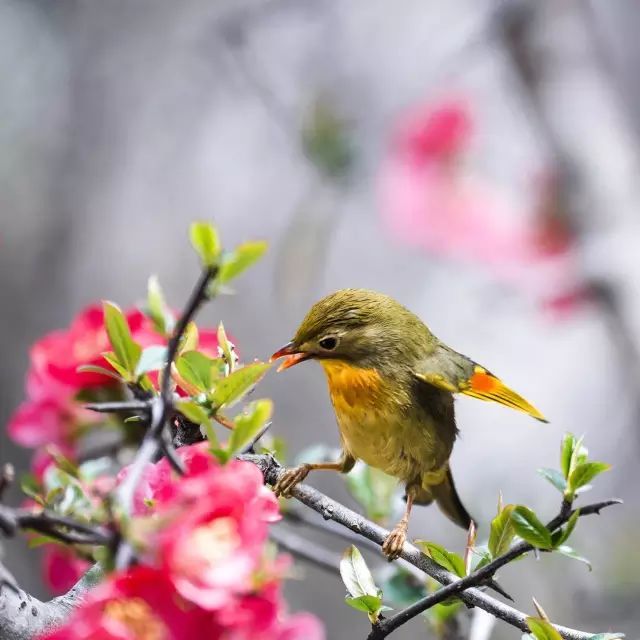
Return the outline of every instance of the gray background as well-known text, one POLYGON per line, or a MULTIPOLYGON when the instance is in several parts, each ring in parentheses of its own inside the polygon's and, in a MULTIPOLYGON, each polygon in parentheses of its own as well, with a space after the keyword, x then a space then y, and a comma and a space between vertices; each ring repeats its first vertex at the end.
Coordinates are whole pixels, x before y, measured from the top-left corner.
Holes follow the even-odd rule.
MULTIPOLYGON (((148 274, 157 273, 172 303, 181 305, 198 271, 185 234, 192 219, 213 217, 227 245, 256 236, 270 240, 270 255, 237 285, 238 295, 221 299, 205 310, 200 322, 212 325, 222 318, 247 357, 265 357, 289 338, 307 305, 328 291, 345 286, 365 286, 388 292, 421 315, 439 337, 493 369, 545 411, 552 423, 544 426, 499 407, 464 399, 457 403, 462 436, 452 457, 460 493, 487 533, 499 489, 509 502, 526 502, 551 517, 556 508, 556 492, 534 473, 538 466, 556 466, 558 443, 565 429, 585 434, 594 458, 616 462, 589 497, 622 496, 627 505, 580 524, 574 545, 593 560, 594 571, 561 557, 531 558, 504 571, 501 582, 528 611, 534 594, 554 620, 579 628, 625 631, 630 638, 639 638, 640 555, 637 550, 640 502, 636 494, 640 440, 635 410, 638 380, 601 311, 592 307, 559 324, 542 317, 523 296, 506 292, 481 271, 409 251, 389 241, 380 221, 376 193, 377 173, 391 123, 407 105, 453 88, 472 96, 481 124, 472 163, 525 199, 528 170, 555 149, 571 162, 582 266, 588 275, 608 278, 620 295, 622 319, 633 345, 640 339, 640 280, 637 130, 640 122, 639 41, 640 16, 636 2, 539 2, 526 22, 530 44, 542 66, 533 101, 494 27, 495 4, 482 1, 276 0, 272 2, 125 0, 0 0, 0 420, 4 423, 21 399, 29 345, 44 332, 64 325, 87 302, 106 297, 127 306, 143 298, 148 274), (301 151, 299 131, 304 112, 318 93, 327 95, 349 122, 357 160, 351 181, 340 187, 322 178, 301 151)), ((288 438, 292 454, 317 441, 337 444, 337 431, 320 369, 311 363, 281 376, 269 375, 262 389, 276 400, 275 432, 288 438)), ((288 583, 290 608, 313 610, 325 621, 329 639, 365 638, 367 621, 342 603, 343 590, 336 579, 309 567, 302 582, 288 583)), ((421 509, 412 520, 411 534, 461 549, 464 537, 434 509, 421 509)), ((3 543, 6 563, 24 587, 42 595, 37 566, 19 541, 3 543)), ((1 436, 2 457, 26 469, 29 455, 1 436)), ((314 477, 312 484, 347 501, 341 478, 314 477)), ((408 639, 428 636, 418 620, 393 636, 408 639)), ((517 638, 515 630, 498 624, 494 638, 517 638)))

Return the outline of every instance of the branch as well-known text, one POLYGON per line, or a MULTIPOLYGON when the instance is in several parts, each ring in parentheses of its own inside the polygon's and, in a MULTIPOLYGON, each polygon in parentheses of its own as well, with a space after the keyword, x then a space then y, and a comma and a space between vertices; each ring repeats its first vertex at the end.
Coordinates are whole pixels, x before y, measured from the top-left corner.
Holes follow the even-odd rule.
POLYGON ((9 638, 13 640, 28 640, 57 626, 67 618, 71 610, 78 606, 89 589, 99 582, 102 577, 102 568, 96 564, 82 577, 70 591, 63 595, 46 602, 42 602, 23 591, 6 583, 0 583, 0 638, 9 638))
MULTIPOLYGON (((292 495, 308 507, 321 514, 325 520, 332 520, 361 536, 372 541, 381 546, 389 532, 322 493, 301 483, 292 490, 292 495)), ((526 621, 526 614, 487 595, 475 587, 470 587, 458 595, 466 604, 479 607, 496 617, 523 631, 529 631, 526 621)), ((405 543, 401 556, 405 560, 445 586, 462 582, 459 577, 445 570, 409 543, 405 543)), ((272 456, 266 455, 242 455, 240 459, 251 462, 260 469, 267 484, 274 485, 285 470, 272 456)), ((555 627, 565 640, 588 640, 593 634, 559 626, 555 627)), ((615 504, 616 500, 585 507, 585 515, 597 512, 609 504, 615 504)))
MULTIPOLYGON (((181 339, 188 325, 199 309, 209 298, 207 292, 209 284, 218 274, 218 266, 212 266, 203 270, 177 323, 168 345, 167 361, 162 372, 160 395, 150 400, 150 423, 147 432, 125 479, 117 491, 120 504, 127 514, 131 511, 135 490, 139 483, 147 464, 152 462, 162 449, 169 454, 169 460, 176 464, 180 464, 175 457, 171 456, 172 450, 165 446, 164 429, 172 411, 171 369, 178 352, 181 339)), ((129 565, 134 554, 130 544, 123 542, 116 553, 116 567, 121 568, 129 565)))
POLYGON ((142 411, 149 412, 151 404, 148 400, 129 400, 127 401, 101 402, 99 403, 88 403, 83 405, 84 408, 100 413, 127 412, 135 412, 142 411))
POLYGON ((101 526, 79 521, 47 510, 36 512, 30 509, 14 509, 0 504, 0 529, 6 536, 13 536, 18 529, 24 529, 38 532, 68 544, 103 545, 112 545, 116 538, 115 533, 101 526))
MULTIPOLYGON (((530 544, 522 540, 508 551, 480 569, 443 587, 436 592, 421 599, 404 609, 394 616, 385 620, 373 628, 367 640, 379 640, 386 637, 400 626, 421 613, 444 601, 451 596, 459 594, 467 589, 485 584, 494 576, 498 569, 526 553, 536 549, 530 544)), ((580 516, 595 514, 599 514, 602 509, 615 504, 622 504, 621 500, 614 499, 588 505, 578 510, 580 516)), ((575 510, 564 508, 567 503, 563 502, 562 512, 546 525, 549 531, 554 531, 568 521, 575 510)))
POLYGON ((270 537, 279 547, 292 554, 301 558, 318 567, 335 575, 338 571, 340 558, 337 554, 313 542, 294 533, 287 531, 280 527, 272 527, 270 533, 270 537))

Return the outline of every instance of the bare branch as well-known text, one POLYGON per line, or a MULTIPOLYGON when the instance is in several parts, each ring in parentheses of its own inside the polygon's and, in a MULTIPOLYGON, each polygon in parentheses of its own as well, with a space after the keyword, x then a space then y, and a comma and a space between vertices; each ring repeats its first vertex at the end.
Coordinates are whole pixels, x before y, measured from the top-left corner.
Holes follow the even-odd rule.
MULTIPOLYGON (((527 631, 526 614, 493 598, 472 585, 459 587, 464 580, 445 570, 409 543, 405 543, 401 557, 446 587, 432 595, 442 598, 441 594, 448 586, 450 595, 457 594, 468 605, 481 608, 498 618, 523 631, 527 631)), ((327 520, 331 520, 372 541, 381 546, 389 532, 322 493, 304 484, 299 484, 292 491, 293 497, 320 514, 327 520)), ((271 455, 244 455, 239 458, 254 463, 261 471, 267 484, 275 485, 285 470, 271 455)), ((593 634, 556 625, 556 628, 565 640, 588 640, 593 634)), ((581 510, 582 514, 598 513, 602 509, 620 501, 612 500, 585 507, 581 510)), ((481 576, 481 580, 490 578, 496 569, 481 576)), ((556 528, 566 520, 556 523, 551 522, 556 528)), ((518 556, 530 549, 520 550, 518 556)))
POLYGON ((100 581, 102 577, 102 568, 98 565, 94 565, 78 582, 71 590, 64 595, 53 599, 47 602, 43 602, 21 590, 4 583, 0 585, 0 638, 5 638, 13 640, 30 640, 35 636, 47 631, 63 622, 68 616, 71 611, 81 603, 87 591, 100 581))
POLYGON ((335 553, 309 540, 278 526, 271 528, 270 537, 279 547, 334 575, 338 573, 340 557, 335 553))
MULTIPOLYGON (((171 369, 179 348, 181 339, 187 327, 199 309, 209 298, 207 292, 211 280, 215 278, 218 272, 218 266, 212 266, 203 270, 168 343, 167 361, 162 372, 160 395, 151 400, 151 415, 149 428, 130 468, 129 473, 119 488, 118 493, 119 502, 126 512, 130 512, 135 490, 141 479, 146 465, 154 460, 163 447, 164 441, 164 430, 172 409, 171 369)), ((121 568, 128 566, 133 557, 133 551, 129 543, 123 542, 116 553, 116 567, 121 568)))
MULTIPOLYGON (((535 548, 528 543, 523 541, 514 546, 508 551, 480 569, 463 578, 451 583, 434 593, 419 600, 375 627, 369 636, 368 640, 379 640, 386 637, 393 631, 409 620, 430 608, 452 596, 457 595, 469 588, 487 584, 501 567, 535 548)), ((554 531, 568 521, 575 510, 571 510, 571 504, 563 502, 560 514, 548 523, 547 527, 550 531, 554 531), (568 510, 565 505, 570 504, 568 510)), ((617 499, 613 499, 589 505, 578 510, 580 516, 599 514, 602 509, 623 502, 617 499)))
POLYGON ((124 401, 105 402, 93 403, 88 403, 83 405, 84 408, 100 413, 127 412, 137 412, 141 411, 150 412, 150 401, 132 400, 126 400, 124 401))

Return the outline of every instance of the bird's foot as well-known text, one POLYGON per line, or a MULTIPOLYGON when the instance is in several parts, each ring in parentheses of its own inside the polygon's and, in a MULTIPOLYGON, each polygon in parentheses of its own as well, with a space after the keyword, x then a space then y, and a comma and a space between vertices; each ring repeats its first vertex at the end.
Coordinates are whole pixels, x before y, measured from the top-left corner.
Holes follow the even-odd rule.
POLYGON ((275 485, 274 484, 273 490, 276 496, 288 498, 291 497, 291 493, 295 486, 304 480, 311 469, 311 464, 305 463, 286 470, 275 485))
POLYGON ((389 561, 391 561, 399 557, 402 551, 405 542, 407 538, 407 527, 404 523, 400 523, 391 531, 384 541, 382 548, 383 553, 389 561))

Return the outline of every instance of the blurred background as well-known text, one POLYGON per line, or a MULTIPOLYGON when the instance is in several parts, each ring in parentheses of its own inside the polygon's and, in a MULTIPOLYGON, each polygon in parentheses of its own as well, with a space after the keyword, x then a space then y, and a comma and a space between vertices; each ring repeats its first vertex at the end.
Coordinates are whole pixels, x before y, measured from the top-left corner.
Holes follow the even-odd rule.
MULTIPOLYGON (((212 218, 229 246, 244 239, 267 238, 269 256, 238 282, 236 295, 222 297, 204 311, 199 324, 213 327, 222 318, 246 359, 266 357, 289 338, 309 305, 324 294, 342 287, 370 287, 391 294, 420 315, 441 339, 490 368, 540 408, 551 421, 545 426, 506 409, 464 398, 457 401, 460 436, 451 461, 460 493, 486 537, 500 489, 506 501, 529 504, 547 518, 558 510, 558 492, 535 473, 538 466, 557 467, 560 437, 567 429, 585 435, 592 456, 616 465, 583 500, 620 496, 626 505, 580 522, 573 546, 593 562, 593 570, 558 555, 530 558, 503 571, 500 582, 529 613, 534 594, 554 621, 582 629, 621 631, 639 639, 640 555, 637 550, 640 431, 640 198, 638 134, 640 130, 640 12, 634 0, 521 2, 381 0, 154 1, 1 0, 0 9, 0 419, 4 425, 22 398, 29 346, 46 331, 65 326, 85 304, 107 297, 128 307, 144 298, 147 276, 157 274, 174 306, 182 305, 198 273, 187 239, 191 220, 212 218)), ((273 432, 288 439, 290 460, 310 444, 338 445, 334 419, 320 367, 309 364, 262 383, 277 404, 273 432)), ((367 618, 344 606, 340 582, 318 569, 299 565, 305 579, 287 584, 289 607, 314 611, 324 620, 330 640, 365 637, 367 618)), ((434 508, 416 510, 409 533, 461 551, 465 537, 434 508)), ((36 560, 19 540, 3 543, 5 562, 24 588, 45 597, 36 560)), ((341 479, 319 475, 310 483, 353 506, 341 479)), ((1 434, 2 457, 27 470, 30 454, 1 434)), ((419 619, 393 635, 400 639, 431 637, 419 619)), ((514 629, 498 623, 493 638, 516 638, 514 629)), ((322 538, 338 554, 345 544, 322 538)))

